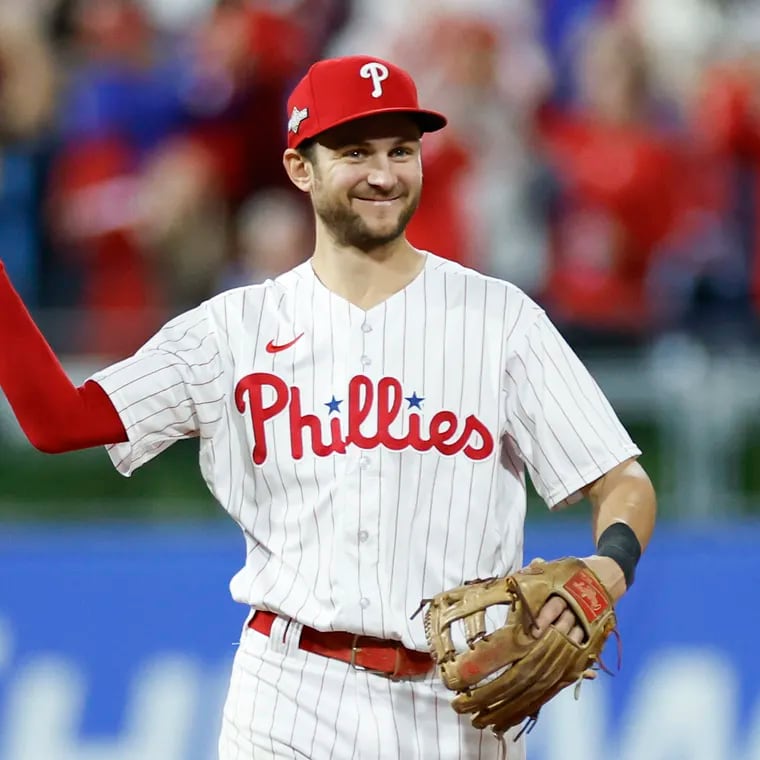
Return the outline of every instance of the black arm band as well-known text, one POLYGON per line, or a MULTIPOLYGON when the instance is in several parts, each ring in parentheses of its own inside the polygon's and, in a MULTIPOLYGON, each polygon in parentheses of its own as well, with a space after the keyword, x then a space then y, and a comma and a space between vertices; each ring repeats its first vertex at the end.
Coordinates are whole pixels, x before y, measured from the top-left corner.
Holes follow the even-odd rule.
POLYGON ((635 533, 627 524, 620 522, 615 522, 604 530, 597 543, 597 555, 610 557, 616 561, 623 571, 627 589, 633 584, 635 569, 641 555, 641 545, 635 533))

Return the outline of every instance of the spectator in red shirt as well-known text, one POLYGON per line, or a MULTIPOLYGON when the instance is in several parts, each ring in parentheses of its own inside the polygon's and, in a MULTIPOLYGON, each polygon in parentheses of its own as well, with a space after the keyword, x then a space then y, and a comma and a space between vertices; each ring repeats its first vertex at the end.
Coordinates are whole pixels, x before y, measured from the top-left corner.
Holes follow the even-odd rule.
POLYGON ((592 30, 580 58, 579 107, 560 109, 548 104, 540 109, 537 124, 537 142, 555 182, 550 212, 550 265, 547 284, 539 299, 575 342, 641 342, 663 325, 665 301, 651 277, 659 258, 673 248, 682 247, 693 231, 687 229, 685 213, 691 202, 684 189, 684 173, 690 170, 685 152, 678 147, 674 138, 653 124, 650 87, 644 49, 632 30, 610 19, 592 30))

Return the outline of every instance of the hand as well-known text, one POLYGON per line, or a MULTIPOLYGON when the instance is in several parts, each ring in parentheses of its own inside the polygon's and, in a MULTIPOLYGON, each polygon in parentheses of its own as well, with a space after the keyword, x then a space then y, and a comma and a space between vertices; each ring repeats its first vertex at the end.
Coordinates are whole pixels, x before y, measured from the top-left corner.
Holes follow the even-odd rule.
MULTIPOLYGON (((580 644, 585 637, 585 631, 578 623, 576 615, 568 606, 563 598, 554 595, 541 608, 536 619, 537 625, 532 631, 532 635, 537 639, 544 635, 550 626, 554 626, 557 630, 566 635, 574 642, 580 644)), ((538 558, 531 561, 530 566, 543 561, 538 558)))
POLYGON ((559 631, 565 634, 573 641, 578 644, 582 643, 585 636, 585 631, 578 623, 575 613, 568 606, 564 599, 555 595, 545 603, 539 612, 537 619, 538 626, 533 629, 532 634, 537 639, 543 635, 550 626, 554 626, 559 631))
MULTIPOLYGON (((556 596, 549 599, 541 608, 537 617, 537 625, 532 632, 535 638, 540 638, 551 625, 559 631, 567 635, 573 642, 581 644, 585 637, 585 631, 578 623, 576 615, 568 606, 565 600, 556 596)), ((607 590, 615 603, 626 591, 625 579, 621 568, 612 558, 594 555, 582 558, 583 562, 596 574, 607 590)))

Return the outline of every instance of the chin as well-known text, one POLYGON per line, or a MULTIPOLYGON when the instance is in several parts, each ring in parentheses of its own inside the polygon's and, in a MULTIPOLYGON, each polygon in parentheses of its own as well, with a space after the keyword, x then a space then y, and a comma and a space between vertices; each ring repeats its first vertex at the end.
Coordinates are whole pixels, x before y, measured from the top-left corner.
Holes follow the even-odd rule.
POLYGON ((399 209, 396 208, 392 209, 383 209, 361 215, 365 225, 369 229, 383 231, 392 229, 398 226, 404 217, 407 210, 406 208, 399 209))
POLYGON ((399 238, 403 233, 403 229, 397 224, 393 225, 365 225, 363 229, 354 231, 354 234, 348 236, 344 241, 362 250, 368 251, 391 243, 399 238))
POLYGON ((368 233, 367 237, 373 239, 379 244, 384 244, 398 238, 403 232, 398 223, 373 226, 368 229, 368 233))

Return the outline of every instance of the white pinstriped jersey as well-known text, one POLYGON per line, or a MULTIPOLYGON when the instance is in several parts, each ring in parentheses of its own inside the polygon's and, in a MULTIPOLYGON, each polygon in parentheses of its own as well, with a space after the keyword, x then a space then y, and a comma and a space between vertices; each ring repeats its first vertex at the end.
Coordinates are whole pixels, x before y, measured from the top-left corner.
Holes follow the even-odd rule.
POLYGON ((426 650, 421 620, 409 620, 421 599, 471 578, 505 573, 522 563, 526 467, 539 494, 551 506, 573 500, 580 488, 638 451, 593 380, 538 306, 517 288, 428 253, 423 271, 406 288, 366 312, 324 288, 307 262, 272 281, 228 291, 171 321, 135 355, 95 375, 121 415, 130 442, 108 447, 118 471, 127 475, 182 437, 200 437, 200 468, 211 492, 243 530, 248 548, 244 566, 230 582, 233 598, 248 605, 267 608, 315 628, 342 630, 402 640, 409 647, 426 650))

